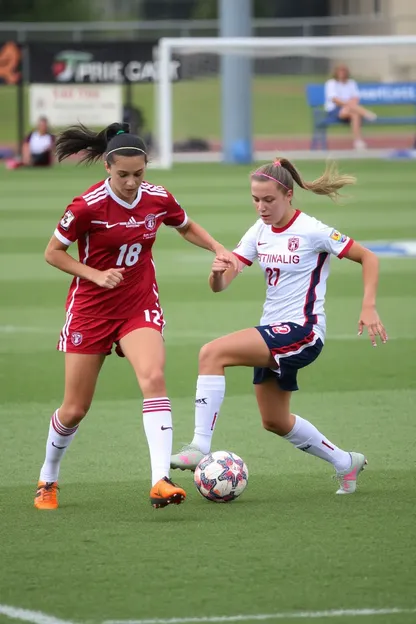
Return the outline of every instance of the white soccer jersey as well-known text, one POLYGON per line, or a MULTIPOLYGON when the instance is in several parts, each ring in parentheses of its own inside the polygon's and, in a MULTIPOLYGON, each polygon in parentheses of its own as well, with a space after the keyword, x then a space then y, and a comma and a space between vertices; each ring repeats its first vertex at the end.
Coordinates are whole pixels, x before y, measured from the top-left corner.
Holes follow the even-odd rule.
POLYGON ((324 303, 331 253, 342 259, 353 243, 352 239, 312 217, 297 210, 291 221, 284 228, 276 228, 266 224, 260 219, 248 230, 234 251, 235 255, 245 264, 249 266, 257 259, 265 275, 267 290, 260 325, 266 325, 281 322, 291 322, 303 325, 312 325, 316 334, 324 341, 326 325, 324 303))

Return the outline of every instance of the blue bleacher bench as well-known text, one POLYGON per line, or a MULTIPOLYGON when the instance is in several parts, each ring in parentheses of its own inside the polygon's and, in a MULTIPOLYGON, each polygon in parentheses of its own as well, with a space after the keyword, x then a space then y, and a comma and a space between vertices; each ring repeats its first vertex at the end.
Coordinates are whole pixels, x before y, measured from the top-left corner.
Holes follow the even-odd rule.
MULTIPOLYGON (((406 82, 397 82, 395 83, 359 83, 360 104, 369 108, 379 105, 407 105, 411 104, 415 106, 415 113, 410 116, 380 116, 374 121, 369 122, 363 119, 363 124, 380 125, 416 125, 416 83, 406 82)), ((311 145, 311 149, 327 149, 327 127, 335 125, 342 125, 341 121, 329 119, 328 114, 323 107, 325 101, 324 84, 310 84, 305 87, 308 105, 312 108, 313 133, 311 145)))

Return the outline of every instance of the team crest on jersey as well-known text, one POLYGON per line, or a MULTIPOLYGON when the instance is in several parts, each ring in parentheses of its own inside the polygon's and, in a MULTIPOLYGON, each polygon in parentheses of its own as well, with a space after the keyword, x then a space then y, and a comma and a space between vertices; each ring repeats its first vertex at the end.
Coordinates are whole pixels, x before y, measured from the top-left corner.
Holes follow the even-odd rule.
POLYGON ((288 241, 288 250, 293 252, 297 250, 298 250, 300 241, 298 237, 290 237, 288 241))
POLYGON ((154 214, 150 214, 145 217, 144 225, 145 224, 146 229, 151 230, 155 229, 156 223, 156 217, 154 214))
POLYGON ((82 334, 79 332, 72 332, 71 337, 71 341, 74 346, 79 346, 82 342, 82 338, 83 340, 82 334))
POLYGON ((69 228, 72 222, 75 218, 74 214, 69 210, 67 210, 62 218, 60 222, 60 225, 63 229, 67 231, 69 228))
POLYGON ((342 243, 346 242, 347 238, 347 236, 342 234, 338 231, 334 229, 333 229, 330 235, 330 238, 335 241, 341 243, 342 243))

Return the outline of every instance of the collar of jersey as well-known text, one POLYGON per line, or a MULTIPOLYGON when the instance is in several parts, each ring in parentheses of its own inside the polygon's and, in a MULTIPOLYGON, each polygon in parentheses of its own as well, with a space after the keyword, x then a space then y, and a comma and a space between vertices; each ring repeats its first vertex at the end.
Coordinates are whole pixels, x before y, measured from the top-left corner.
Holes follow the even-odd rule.
POLYGON ((296 209, 295 213, 291 219, 285 226, 281 228, 277 228, 273 226, 271 228, 274 233, 281 233, 291 227, 291 226, 301 213, 301 211, 297 209, 296 209))
POLYGON ((139 187, 136 199, 134 201, 132 204, 130 204, 119 198, 113 191, 109 183, 110 178, 105 179, 105 186, 111 198, 116 202, 123 207, 127 209, 133 209, 137 206, 141 199, 142 191, 141 187, 139 187))

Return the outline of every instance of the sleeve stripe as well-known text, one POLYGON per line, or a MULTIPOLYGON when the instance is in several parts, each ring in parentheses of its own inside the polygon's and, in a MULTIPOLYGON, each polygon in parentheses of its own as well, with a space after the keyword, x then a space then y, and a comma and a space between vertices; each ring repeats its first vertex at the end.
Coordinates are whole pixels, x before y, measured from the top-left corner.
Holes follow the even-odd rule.
POLYGON ((350 239, 346 244, 339 254, 338 253, 338 258, 341 259, 344 257, 351 247, 353 245, 354 241, 353 239, 350 239))
POLYGON ((245 265, 250 266, 252 265, 252 262, 244 257, 238 254, 234 251, 233 252, 233 253, 239 260, 245 264, 245 265))
POLYGON ((68 246, 72 245, 73 243, 73 241, 71 241, 65 237, 60 233, 58 229, 55 229, 54 234, 55 237, 62 243, 68 246))
POLYGON ((184 220, 183 221, 180 225, 167 225, 167 227, 172 227, 176 229, 180 229, 186 226, 188 222, 188 216, 186 212, 184 212, 185 216, 184 220))

